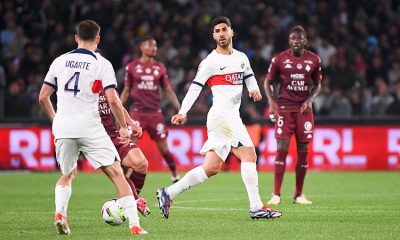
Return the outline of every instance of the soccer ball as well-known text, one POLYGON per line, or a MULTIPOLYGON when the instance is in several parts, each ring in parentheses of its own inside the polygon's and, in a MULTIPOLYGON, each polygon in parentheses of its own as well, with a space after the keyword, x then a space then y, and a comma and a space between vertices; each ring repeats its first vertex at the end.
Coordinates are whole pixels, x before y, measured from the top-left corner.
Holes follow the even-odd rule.
POLYGON ((122 207, 120 206, 116 203, 116 199, 110 199, 112 200, 108 200, 103 204, 102 211, 101 209, 102 216, 105 222, 111 225, 121 225, 126 219, 126 217, 124 216, 122 207))

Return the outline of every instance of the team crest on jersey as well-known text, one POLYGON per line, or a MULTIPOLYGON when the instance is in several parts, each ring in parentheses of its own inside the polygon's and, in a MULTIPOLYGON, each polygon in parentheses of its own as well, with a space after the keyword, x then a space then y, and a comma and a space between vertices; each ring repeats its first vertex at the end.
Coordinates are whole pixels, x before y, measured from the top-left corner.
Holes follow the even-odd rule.
POLYGON ((159 72, 156 68, 153 73, 155 74, 153 75, 157 75, 155 76, 159 75, 159 72))
POLYGON ((241 62, 241 69, 244 69, 245 66, 244 62, 241 62))
POLYGON ((297 64, 296 68, 297 66, 297 69, 302 69, 303 65, 302 67, 302 64, 298 63, 300 64, 297 64))
POLYGON ((150 68, 146 68, 145 71, 147 74, 151 73, 151 69, 150 68))
POLYGON ((311 68, 307 63, 307 67, 306 65, 305 69, 308 73, 311 69, 311 68))

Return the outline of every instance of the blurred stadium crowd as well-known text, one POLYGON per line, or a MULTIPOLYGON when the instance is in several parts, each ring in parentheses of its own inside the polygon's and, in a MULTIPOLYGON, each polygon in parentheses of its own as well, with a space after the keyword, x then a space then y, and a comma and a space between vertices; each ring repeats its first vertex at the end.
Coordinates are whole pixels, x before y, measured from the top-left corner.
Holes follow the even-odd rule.
MULTIPOLYGON (((231 18, 235 34, 233 47, 246 53, 250 60, 261 88, 272 56, 287 48, 288 29, 295 24, 302 24, 308 33, 310 49, 321 56, 324 76, 321 93, 314 104, 314 110, 317 116, 338 117, 400 115, 400 0, 362 0, 356 1, 334 0, 272 1, 249 0, 245 1, 235 0, 206 1, 194 0, 157 1, 153 0, 104 0, 100 1, 78 0, 71 1, 63 0, 1 0, 0 5, 1 14, 0 25, 0 117, 21 117, 40 118, 44 117, 37 102, 37 98, 45 75, 52 60, 61 54, 77 47, 74 41, 74 27, 77 22, 84 19, 92 19, 98 22, 102 28, 100 50, 113 64, 121 87, 123 86, 124 66, 134 58, 139 57, 138 41, 142 36, 152 34, 158 41, 158 60, 166 65, 173 88, 181 101, 195 75, 199 63, 215 46, 209 25, 214 16, 225 15, 231 18)), ((211 101, 209 88, 205 88, 191 111, 191 116, 205 119, 211 101)), ((243 108, 251 118, 261 119, 267 108, 265 100, 262 104, 253 104, 244 96, 243 108)), ((163 110, 167 117, 173 114, 173 109, 167 104, 163 110)))

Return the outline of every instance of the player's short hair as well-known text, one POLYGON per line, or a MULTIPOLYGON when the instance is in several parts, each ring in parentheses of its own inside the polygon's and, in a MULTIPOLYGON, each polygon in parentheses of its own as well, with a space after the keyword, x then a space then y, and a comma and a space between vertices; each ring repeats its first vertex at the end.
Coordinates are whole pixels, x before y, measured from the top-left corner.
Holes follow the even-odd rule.
POLYGON ((100 27, 95 21, 91 20, 84 20, 82 21, 76 25, 76 33, 79 37, 81 39, 84 41, 91 41, 95 39, 98 34, 99 36, 100 31, 100 27))
POLYGON ((231 27, 231 22, 229 18, 224 16, 221 16, 217 17, 213 20, 211 26, 213 30, 215 26, 219 24, 224 23, 229 27, 231 27))
POLYGON ((155 36, 150 35, 147 35, 143 36, 141 39, 140 37, 139 43, 142 44, 150 40, 157 40, 153 37, 155 36))
POLYGON ((290 33, 293 33, 294 32, 302 34, 306 37, 307 37, 306 31, 305 30, 302 26, 298 25, 297 25, 293 27, 292 27, 290 31, 290 33))

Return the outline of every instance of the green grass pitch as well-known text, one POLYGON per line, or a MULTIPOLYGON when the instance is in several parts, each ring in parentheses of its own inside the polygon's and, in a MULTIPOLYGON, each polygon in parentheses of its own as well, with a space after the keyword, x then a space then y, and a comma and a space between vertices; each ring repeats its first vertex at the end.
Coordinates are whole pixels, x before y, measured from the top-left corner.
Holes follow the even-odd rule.
MULTIPOLYGON (((248 215, 248 199, 239 173, 227 173, 223 172, 200 185, 176 197, 168 221, 162 218, 156 206, 155 191, 157 187, 170 185, 170 175, 165 173, 153 173, 149 174, 142 194, 147 200, 152 211, 148 218, 140 217, 141 225, 150 233, 146 236, 141 236, 136 238, 161 240, 170 239, 378 239, 400 239, 400 172, 309 172, 306 181, 305 192, 313 203, 310 207, 292 204, 292 196, 294 188, 294 173, 286 173, 282 195, 282 204, 273 207, 285 212, 283 216, 276 220, 251 220, 248 215)), ((113 198, 115 193, 112 185, 103 174, 78 174, 73 185, 73 191, 68 210, 71 232, 71 236, 57 236, 53 225, 54 209, 54 185, 59 175, 58 173, 0 173, 0 239, 132 239, 126 223, 120 226, 108 226, 101 218, 100 209, 105 200, 113 198)), ((269 198, 273 187, 272 173, 260 173, 259 178, 261 195, 265 204, 269 198)))

